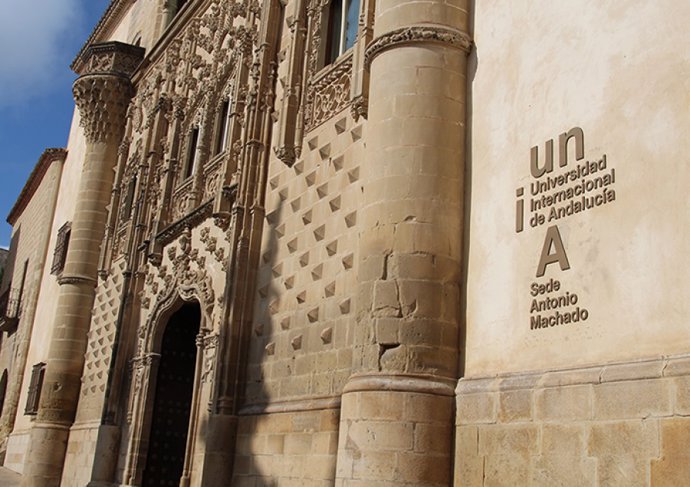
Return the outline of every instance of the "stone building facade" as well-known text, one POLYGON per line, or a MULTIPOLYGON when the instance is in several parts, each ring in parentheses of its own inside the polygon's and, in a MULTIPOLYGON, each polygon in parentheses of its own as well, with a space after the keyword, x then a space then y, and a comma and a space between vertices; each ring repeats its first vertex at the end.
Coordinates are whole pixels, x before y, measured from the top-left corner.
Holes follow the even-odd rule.
POLYGON ((690 436, 690 332, 685 316, 690 281, 679 268, 687 252, 686 153, 688 55, 677 47, 688 44, 690 7, 670 0, 625 0, 609 6, 593 0, 531 2, 446 0, 113 0, 75 61, 75 116, 66 149, 47 157, 53 164, 9 219, 22 234, 14 251, 19 263, 31 252, 44 255, 31 267, 32 299, 24 307, 14 341, 4 340, 0 357, 16 376, 0 421, 6 466, 21 473, 26 487, 275 486, 678 486, 690 483, 686 446, 690 436), (32 219, 50 200, 48 220, 25 239, 20 218, 32 219), (16 359, 1 358, 14 346, 16 359))

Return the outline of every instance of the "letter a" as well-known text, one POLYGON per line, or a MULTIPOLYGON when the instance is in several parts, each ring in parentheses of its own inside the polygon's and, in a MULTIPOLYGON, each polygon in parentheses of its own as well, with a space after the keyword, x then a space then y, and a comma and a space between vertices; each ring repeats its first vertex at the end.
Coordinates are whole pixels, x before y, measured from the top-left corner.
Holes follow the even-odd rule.
POLYGON ((556 227, 555 225, 548 228, 540 258, 537 270, 536 277, 540 277, 544 276, 547 265, 558 262, 562 271, 570 269, 569 263, 557 225, 556 227), (554 248, 554 253, 551 253, 552 245, 554 248))

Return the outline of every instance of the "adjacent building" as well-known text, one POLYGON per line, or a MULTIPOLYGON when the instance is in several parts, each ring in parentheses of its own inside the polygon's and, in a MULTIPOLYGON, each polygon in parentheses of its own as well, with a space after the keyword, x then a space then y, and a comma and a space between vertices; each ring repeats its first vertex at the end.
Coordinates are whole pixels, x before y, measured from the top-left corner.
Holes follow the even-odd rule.
POLYGON ((686 317, 690 280, 681 269, 690 252, 687 155, 689 55, 679 47, 689 43, 690 6, 672 0, 485 2, 456 0, 113 0, 73 64, 76 113, 65 149, 46 151, 9 217, 15 233, 3 285, 0 362, 8 377, 0 428, 5 466, 21 473, 25 487, 280 486, 328 487, 395 486, 676 486, 690 484, 686 445, 690 439, 690 326, 686 317))

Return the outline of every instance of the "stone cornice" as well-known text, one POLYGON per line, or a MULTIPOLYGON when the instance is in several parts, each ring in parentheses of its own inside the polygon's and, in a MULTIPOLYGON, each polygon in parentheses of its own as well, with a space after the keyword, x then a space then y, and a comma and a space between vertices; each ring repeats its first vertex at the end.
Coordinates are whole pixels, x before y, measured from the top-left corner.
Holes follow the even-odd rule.
POLYGON ((397 374, 375 373, 373 374, 356 374, 351 377, 344 388, 343 393, 361 392, 368 391, 387 391, 406 392, 444 396, 454 396, 454 391, 455 381, 448 378, 429 375, 414 374, 397 374))
POLYGON ((430 43, 439 44, 456 48, 469 53, 472 43, 470 36, 466 33, 434 25, 418 25, 397 29, 386 33, 374 39, 368 46, 365 53, 365 66, 369 67, 374 57, 387 50, 402 45, 406 45, 418 43, 430 43))
POLYGON ((19 195, 13 207, 7 217, 7 221, 10 225, 14 225, 28 204, 40 185, 48 169, 54 161, 59 161, 64 162, 67 155, 67 150, 62 148, 49 148, 44 151, 37 163, 19 195))
POLYGON ((97 286, 97 280, 87 276, 77 275, 64 275, 64 274, 58 277, 57 281, 59 285, 75 285, 86 284, 90 286, 97 286))
POLYGON ((120 22, 127 10, 137 0, 111 0, 111 2, 87 40, 80 50, 70 67, 76 74, 81 74, 84 61, 83 56, 87 49, 94 43, 104 39, 117 25, 120 22))
POLYGON ((82 75, 105 74, 119 76, 129 79, 133 75, 144 56, 145 51, 143 48, 120 42, 112 41, 91 45, 82 55, 82 75))

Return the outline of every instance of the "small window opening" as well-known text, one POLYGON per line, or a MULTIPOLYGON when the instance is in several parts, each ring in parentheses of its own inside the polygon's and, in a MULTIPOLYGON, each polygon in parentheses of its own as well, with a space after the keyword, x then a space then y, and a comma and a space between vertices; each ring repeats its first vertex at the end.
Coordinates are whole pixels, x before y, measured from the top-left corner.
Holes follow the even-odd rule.
POLYGON ((32 373, 29 385, 28 395, 25 410, 25 415, 36 415, 38 412, 40 398, 45 372, 46 363, 38 363, 32 367, 32 373))
POLYGON ((335 60, 349 49, 353 47, 357 36, 358 29, 359 7, 359 0, 332 0, 328 12, 328 26, 326 47, 325 54, 325 65, 332 64, 335 60))
POLYGON ((122 211, 122 220, 125 221, 130 220, 133 207, 136 189, 137 183, 137 176, 134 176, 130 181, 127 188, 127 192, 126 197, 122 211))
POLYGON ((190 139, 188 151, 187 164, 185 172, 185 179, 187 179, 194 174, 195 168, 197 161, 197 150, 199 134, 199 128, 194 128, 190 135, 190 139))
POLYGON ((69 247, 69 243, 71 235, 71 222, 66 222, 58 231, 57 240, 54 252, 53 260, 51 268, 51 274, 55 275, 59 274, 63 271, 66 261, 67 252, 69 247))
POLYGON ((216 147, 215 154, 219 154, 227 148, 228 134, 229 122, 230 104, 229 100, 225 100, 221 108, 218 123, 218 130, 216 138, 216 147))

